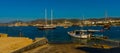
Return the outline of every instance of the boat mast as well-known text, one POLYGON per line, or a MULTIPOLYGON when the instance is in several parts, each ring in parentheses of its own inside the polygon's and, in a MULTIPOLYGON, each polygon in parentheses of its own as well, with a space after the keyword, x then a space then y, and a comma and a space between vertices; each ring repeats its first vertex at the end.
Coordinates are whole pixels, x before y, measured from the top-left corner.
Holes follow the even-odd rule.
POLYGON ((82 24, 84 27, 84 15, 82 16, 83 24, 82 24))
POLYGON ((107 11, 105 11, 105 18, 104 23, 110 23, 110 20, 109 20, 107 11))
POLYGON ((105 11, 105 21, 107 21, 108 16, 107 15, 107 11, 105 11))
POLYGON ((82 24, 81 29, 83 29, 84 23, 84 15, 82 15, 82 24))
POLYGON ((45 7, 45 25, 47 25, 47 11, 45 7))
POLYGON ((19 31, 19 37, 22 37, 22 30, 21 29, 17 30, 19 31))
POLYGON ((22 32, 20 30, 19 34, 19 37, 22 37, 22 32))
POLYGON ((51 26, 53 23, 53 10, 51 8, 51 26))

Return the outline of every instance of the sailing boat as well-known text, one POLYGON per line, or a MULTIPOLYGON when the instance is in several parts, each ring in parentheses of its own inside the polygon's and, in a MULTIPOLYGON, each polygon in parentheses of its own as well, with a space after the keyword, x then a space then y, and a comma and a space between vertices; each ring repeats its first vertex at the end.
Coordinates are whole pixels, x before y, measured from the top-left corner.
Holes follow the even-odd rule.
POLYGON ((105 19, 103 28, 106 29, 110 29, 110 22, 106 19, 108 18, 107 15, 107 11, 105 14, 105 19))
POLYGON ((53 26, 52 20, 53 16, 53 11, 51 9, 51 22, 50 26, 47 22, 47 10, 45 8, 45 25, 40 27, 37 27, 42 30, 49 29, 55 29, 56 27, 57 26, 53 26))

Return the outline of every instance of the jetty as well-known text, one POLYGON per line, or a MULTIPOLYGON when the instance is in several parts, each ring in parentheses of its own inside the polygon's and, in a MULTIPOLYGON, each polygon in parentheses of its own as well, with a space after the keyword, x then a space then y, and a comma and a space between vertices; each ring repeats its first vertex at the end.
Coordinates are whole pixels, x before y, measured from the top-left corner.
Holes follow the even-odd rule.
POLYGON ((44 48, 46 48, 48 44, 46 43, 48 43, 47 39, 43 37, 39 38, 35 38, 35 40, 29 39, 31 38, 23 37, 8 37, 8 34, 0 33, 0 53, 20 53, 25 52, 38 47, 41 47, 41 49, 44 48))

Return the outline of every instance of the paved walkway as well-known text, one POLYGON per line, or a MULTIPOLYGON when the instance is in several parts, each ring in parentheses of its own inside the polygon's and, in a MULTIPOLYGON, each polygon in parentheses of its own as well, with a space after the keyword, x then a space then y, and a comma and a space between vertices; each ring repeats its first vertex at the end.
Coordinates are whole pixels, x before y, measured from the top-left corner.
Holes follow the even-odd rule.
POLYGON ((31 39, 22 37, 0 37, 0 53, 10 53, 15 50, 26 46, 32 43, 33 41, 31 39))
POLYGON ((23 52, 26 53, 87 53, 84 51, 75 49, 74 45, 75 47, 75 44, 51 44, 49 45, 45 45, 41 47, 38 47, 29 51, 23 52))

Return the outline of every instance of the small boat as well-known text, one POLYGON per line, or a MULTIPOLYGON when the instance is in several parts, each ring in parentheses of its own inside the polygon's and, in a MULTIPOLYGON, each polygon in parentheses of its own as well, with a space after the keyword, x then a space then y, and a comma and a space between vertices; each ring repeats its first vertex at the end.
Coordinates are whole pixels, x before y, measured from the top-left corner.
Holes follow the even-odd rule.
POLYGON ((71 25, 74 27, 80 27, 78 26, 80 25, 76 24, 71 25))
POLYGON ((64 28, 68 28, 68 26, 63 26, 64 28))
MULTIPOLYGON (((90 30, 76 30, 68 32, 68 33, 70 36, 72 40, 72 42, 77 43, 81 43, 85 44, 90 40, 94 38, 99 37, 92 33, 98 32, 101 32, 101 30, 94 30, 88 29, 90 30)), ((103 37, 105 36, 100 36, 100 38, 103 37)))
POLYGON ((105 29, 110 29, 110 25, 108 24, 107 24, 102 27, 105 29))
POLYGON ((93 37, 92 33, 95 32, 100 32, 100 30, 77 30, 69 32, 68 33, 69 35, 76 38, 86 39, 91 37, 92 35, 93 37))

